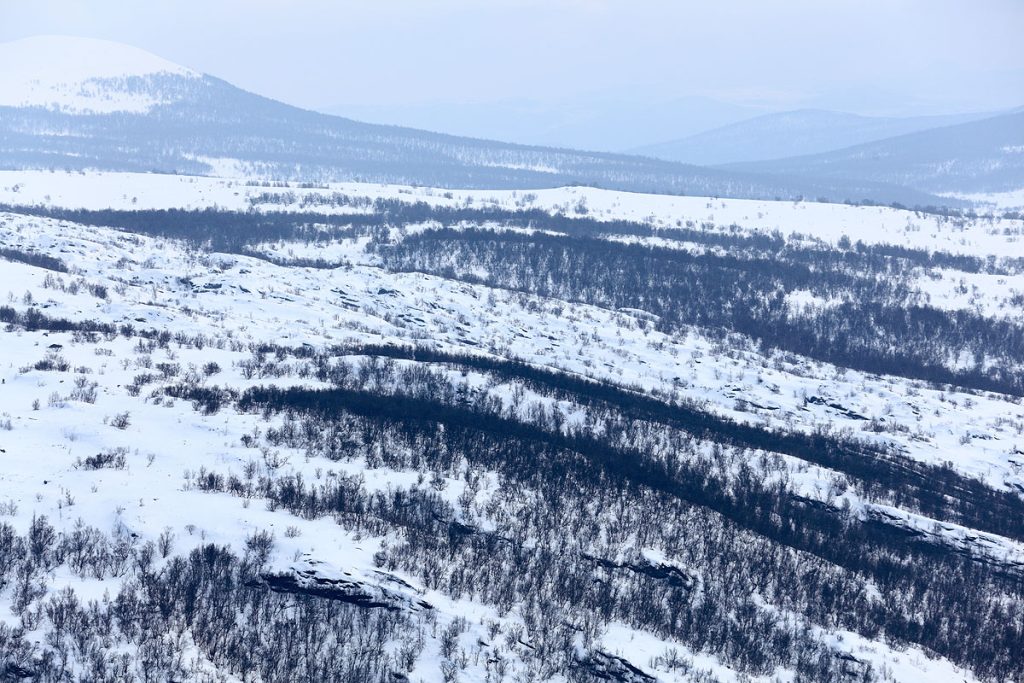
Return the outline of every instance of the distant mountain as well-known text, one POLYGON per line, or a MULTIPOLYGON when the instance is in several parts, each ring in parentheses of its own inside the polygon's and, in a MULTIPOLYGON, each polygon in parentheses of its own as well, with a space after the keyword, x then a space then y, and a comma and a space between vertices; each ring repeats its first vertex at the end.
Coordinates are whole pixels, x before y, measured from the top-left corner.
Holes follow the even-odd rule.
POLYGON ((833 111, 806 109, 787 112, 767 114, 671 141, 632 148, 630 152, 667 160, 704 165, 715 165, 777 159, 832 151, 859 144, 932 128, 962 123, 987 117, 992 114, 968 114, 898 118, 869 117, 833 111))
POLYGON ((6 90, 0 101, 0 168, 91 169, 263 177, 318 182, 350 180, 470 188, 538 188, 580 184, 623 190, 708 196, 763 198, 826 197, 834 201, 867 199, 921 206, 943 201, 926 193, 875 183, 838 183, 767 177, 747 172, 705 168, 632 156, 517 145, 372 124, 302 110, 239 89, 219 79, 178 66, 137 49, 103 41, 56 37, 23 39, 0 47, 6 90))
POLYGON ((805 177, 841 183, 851 179, 908 186, 927 192, 1001 192, 1024 188, 1024 111, 1016 110, 1012 113, 961 124, 937 128, 858 145, 833 152, 768 161, 727 165, 732 170, 805 177))
POLYGON ((35 108, 78 115, 113 113, 145 113, 157 106, 168 105, 182 98, 201 81, 203 75, 134 47, 103 41, 65 36, 40 36, 0 44, 0 62, 4 67, 0 72, 0 107, 35 108))
POLYGON ((749 118, 761 113, 761 109, 731 104, 704 97, 686 97, 665 101, 653 101, 649 93, 611 91, 552 103, 520 99, 474 103, 446 102, 406 105, 340 105, 323 109, 325 113, 388 124, 413 127, 443 133, 528 144, 611 152, 618 152, 665 139, 699 132, 749 118))

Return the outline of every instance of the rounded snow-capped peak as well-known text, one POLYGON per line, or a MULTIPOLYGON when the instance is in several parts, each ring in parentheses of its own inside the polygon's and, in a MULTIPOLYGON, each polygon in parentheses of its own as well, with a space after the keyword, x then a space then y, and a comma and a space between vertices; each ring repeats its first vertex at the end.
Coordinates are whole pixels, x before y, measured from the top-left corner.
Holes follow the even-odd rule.
POLYGON ((68 36, 36 36, 0 44, 0 106, 19 107, 39 107, 73 113, 146 112, 154 106, 175 101, 182 92, 181 81, 201 78, 202 74, 137 48, 112 41, 68 36))

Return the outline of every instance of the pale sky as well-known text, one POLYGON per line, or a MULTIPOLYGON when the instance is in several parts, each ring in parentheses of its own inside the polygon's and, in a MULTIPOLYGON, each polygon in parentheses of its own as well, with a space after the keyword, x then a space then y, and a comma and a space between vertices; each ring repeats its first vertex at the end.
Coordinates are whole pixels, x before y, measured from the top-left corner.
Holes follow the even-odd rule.
POLYGON ((344 104, 404 105, 431 102, 485 102, 514 98, 545 102, 599 92, 627 93, 652 100, 699 95, 739 104, 787 108, 825 106, 863 113, 922 113, 996 109, 1024 104, 1024 0, 721 0, 694 2, 663 0, 246 0, 0 0, 0 42, 45 33, 78 35, 126 42, 261 94, 312 109, 344 104))

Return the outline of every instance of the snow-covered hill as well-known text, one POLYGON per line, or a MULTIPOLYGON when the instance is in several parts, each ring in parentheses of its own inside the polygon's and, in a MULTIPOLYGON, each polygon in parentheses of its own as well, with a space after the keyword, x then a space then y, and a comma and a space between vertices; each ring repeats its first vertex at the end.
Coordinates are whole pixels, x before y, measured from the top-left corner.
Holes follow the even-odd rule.
POLYGON ((201 74, 136 48, 114 42, 66 36, 38 36, 0 44, 0 107, 37 107, 74 114, 107 114, 119 112, 145 113, 157 105, 169 105, 175 101, 174 88, 168 88, 167 84, 177 79, 186 81, 200 78, 201 74))

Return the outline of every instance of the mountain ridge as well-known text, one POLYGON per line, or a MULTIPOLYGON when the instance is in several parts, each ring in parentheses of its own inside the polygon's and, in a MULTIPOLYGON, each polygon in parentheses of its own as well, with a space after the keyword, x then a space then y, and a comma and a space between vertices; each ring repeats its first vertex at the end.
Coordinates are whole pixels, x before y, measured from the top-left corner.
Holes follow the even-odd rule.
POLYGON ((512 141, 522 144, 629 154, 630 149, 671 137, 700 132, 710 128, 747 119, 760 113, 758 108, 721 102, 707 97, 692 96, 661 100, 652 99, 649 94, 614 91, 547 103, 523 99, 514 99, 492 102, 448 102, 402 105, 337 105, 318 108, 322 113, 469 137, 512 141))
POLYGON ((821 109, 799 109, 790 111, 766 114, 666 142, 634 148, 628 151, 667 160, 713 166, 737 163, 766 161, 838 150, 858 144, 880 140, 907 133, 986 118, 998 114, 984 113, 907 117, 873 117, 821 109))
POLYGON ((751 172, 814 177, 823 179, 858 178, 873 182, 891 183, 914 187, 925 192, 997 192, 1017 190, 1024 186, 1024 111, 1015 110, 1010 113, 964 123, 920 131, 824 153, 767 161, 723 165, 719 168, 751 172))
POLYGON ((914 190, 869 182, 820 182, 803 179, 777 178, 741 171, 714 169, 631 156, 501 143, 354 121, 312 112, 245 91, 215 77, 187 72, 127 76, 125 88, 147 103, 146 108, 93 112, 57 107, 0 107, 0 163, 5 168, 58 168, 210 174, 227 166, 239 174, 312 182, 353 180, 485 189, 517 188, 528 189, 580 184, 630 191, 765 199, 811 197, 842 201, 898 202, 910 206, 962 204, 914 190))

